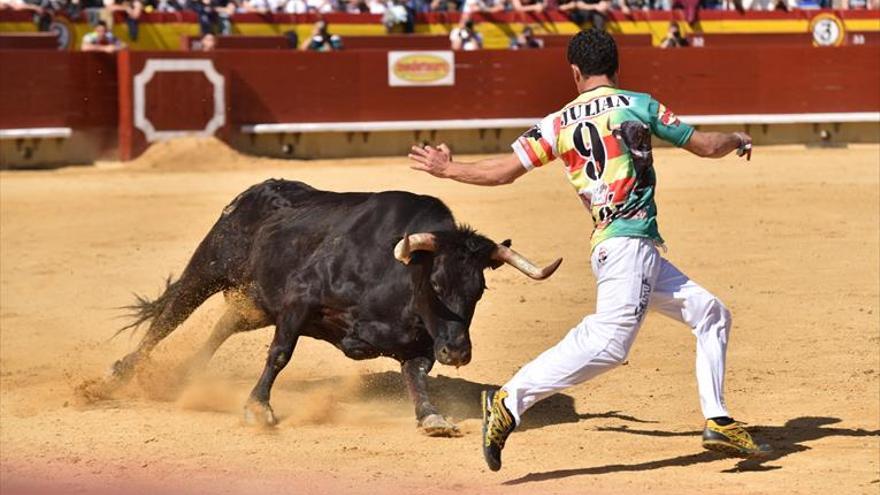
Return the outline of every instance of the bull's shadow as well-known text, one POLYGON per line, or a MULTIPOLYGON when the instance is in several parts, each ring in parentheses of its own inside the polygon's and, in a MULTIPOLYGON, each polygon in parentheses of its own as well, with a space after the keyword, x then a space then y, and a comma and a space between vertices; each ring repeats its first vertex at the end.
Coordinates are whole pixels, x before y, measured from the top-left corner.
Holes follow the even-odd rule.
MULTIPOLYGON (((771 444, 774 450, 770 455, 761 459, 748 459, 737 461, 733 467, 721 471, 727 473, 769 471, 783 468, 767 464, 795 453, 812 449, 804 443, 831 437, 857 437, 880 436, 880 430, 849 429, 845 428, 828 428, 824 426, 840 422, 840 418, 826 417, 800 417, 787 421, 783 426, 762 426, 750 428, 751 432, 760 440, 771 444)), ((723 458, 720 454, 708 451, 701 451, 693 454, 632 464, 617 464, 558 470, 540 473, 533 473, 505 482, 506 485, 516 485, 530 482, 545 481, 584 475, 597 475, 610 473, 647 471, 676 466, 687 466, 718 461, 723 458)), ((699 448, 701 431, 671 432, 672 431, 634 429, 623 426, 618 427, 601 427, 596 430, 644 436, 663 437, 693 437, 695 449, 699 448)))
MULTIPOLYGON (((473 382, 465 379, 440 375, 436 377, 429 376, 427 383, 428 392, 432 402, 442 414, 455 420, 480 419, 482 415, 480 404, 480 395, 483 390, 500 388, 499 384, 473 382)), ((574 399, 570 395, 556 394, 538 403, 529 410, 529 414, 524 416, 522 425, 517 429, 525 430, 563 423, 570 423, 597 418, 612 418, 624 421, 640 423, 653 423, 614 411, 599 413, 578 413, 575 409, 574 399)), ((389 371, 365 374, 360 377, 361 382, 357 394, 357 400, 387 400, 410 404, 405 385, 401 373, 389 371)), ((301 391, 305 388, 333 386, 339 385, 345 381, 341 376, 316 381, 280 383, 275 387, 292 391, 301 391)))

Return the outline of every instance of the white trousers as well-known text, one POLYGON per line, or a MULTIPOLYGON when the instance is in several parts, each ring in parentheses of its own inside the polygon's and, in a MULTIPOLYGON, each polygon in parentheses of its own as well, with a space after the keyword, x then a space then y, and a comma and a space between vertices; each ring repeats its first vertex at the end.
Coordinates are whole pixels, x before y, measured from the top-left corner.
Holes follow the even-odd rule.
POLYGON ((557 392, 590 379, 625 362, 648 308, 689 325, 696 338, 696 373, 702 412, 705 418, 728 416, 723 397, 726 349, 731 322, 730 312, 717 298, 690 279, 660 255, 651 239, 618 237, 609 239, 596 246, 591 257, 592 268, 597 280, 596 313, 586 317, 558 343, 521 368, 503 388, 509 393, 504 402, 519 424, 521 415, 535 403, 557 392))

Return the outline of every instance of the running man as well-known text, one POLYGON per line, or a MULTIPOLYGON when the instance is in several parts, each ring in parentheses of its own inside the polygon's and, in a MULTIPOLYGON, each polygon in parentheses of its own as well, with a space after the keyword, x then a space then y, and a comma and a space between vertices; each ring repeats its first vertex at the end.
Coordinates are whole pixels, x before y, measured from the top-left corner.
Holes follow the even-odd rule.
POLYGON ((548 396, 592 378, 624 362, 649 308, 689 325, 697 339, 696 372, 702 412, 706 420, 702 443, 705 448, 736 456, 754 457, 769 454, 769 446, 756 444, 742 424, 730 418, 723 396, 726 349, 731 322, 730 312, 717 298, 685 275, 657 252, 663 241, 658 230, 654 197, 655 177, 650 152, 630 149, 613 129, 628 121, 668 142, 702 157, 720 158, 736 150, 739 157, 751 153, 751 137, 744 133, 700 132, 676 119, 675 115, 649 95, 618 89, 618 52, 613 38, 603 31, 592 29, 575 34, 568 46, 568 58, 579 96, 559 111, 550 114, 513 143, 513 154, 471 163, 454 162, 448 146, 414 146, 411 152, 412 168, 465 183, 488 186, 510 183, 527 172, 560 157, 568 178, 593 217, 591 265, 597 281, 597 310, 572 329, 560 342, 520 369, 500 390, 483 392, 483 452, 491 470, 501 468, 501 450, 527 409, 548 396))

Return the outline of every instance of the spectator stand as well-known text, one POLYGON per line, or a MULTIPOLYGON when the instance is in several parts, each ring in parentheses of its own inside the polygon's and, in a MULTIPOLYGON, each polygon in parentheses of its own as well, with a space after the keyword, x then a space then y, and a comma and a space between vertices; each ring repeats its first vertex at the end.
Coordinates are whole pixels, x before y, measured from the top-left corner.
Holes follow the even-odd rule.
MULTIPOLYGON (((733 43, 737 41, 748 42, 746 37, 756 34, 810 34, 815 20, 823 16, 836 19, 845 35, 844 44, 874 43, 880 34, 880 10, 813 10, 777 11, 751 11, 740 14, 735 11, 701 10, 697 21, 692 25, 686 24, 682 11, 649 11, 633 10, 628 16, 616 10, 610 13, 607 29, 618 36, 650 36, 653 45, 657 46, 665 35, 670 21, 680 22, 685 35, 693 36, 696 32, 708 42, 715 42, 708 37, 724 34, 733 43), (735 35, 745 36, 737 40, 735 35)), ((549 10, 542 12, 517 12, 477 13, 472 16, 487 48, 507 48, 512 37, 521 32, 525 25, 531 25, 538 36, 571 35, 579 29, 563 12, 549 10)), ((140 17, 138 41, 131 40, 125 21, 125 13, 114 13, 113 33, 133 50, 180 50, 182 36, 196 36, 200 34, 197 14, 191 11, 164 13, 145 13, 140 17)), ((267 14, 243 13, 232 16, 232 34, 251 36, 281 36, 292 30, 301 41, 310 35, 313 23, 319 18, 316 14, 267 14)), ((356 36, 388 36, 381 15, 365 14, 329 13, 322 15, 329 23, 332 32, 345 38, 356 36)), ((414 28, 415 34, 445 36, 457 25, 461 14, 435 12, 417 15, 414 28)), ((53 26, 70 48, 78 48, 82 36, 91 30, 84 15, 72 18, 60 13, 55 16, 53 26)), ((0 10, 0 32, 36 32, 32 14, 26 11, 0 10)))

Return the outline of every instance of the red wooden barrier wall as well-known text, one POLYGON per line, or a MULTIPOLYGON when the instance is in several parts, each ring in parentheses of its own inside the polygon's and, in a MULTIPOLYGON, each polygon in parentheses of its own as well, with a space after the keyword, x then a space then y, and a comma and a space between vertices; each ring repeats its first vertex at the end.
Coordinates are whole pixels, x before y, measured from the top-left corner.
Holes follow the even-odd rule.
POLYGON ((92 53, 33 50, 0 50, 0 129, 43 127, 69 127, 79 133, 86 133, 97 149, 103 152, 116 149, 118 109, 117 62, 115 55, 92 53))
MULTIPOLYGON (((118 127, 121 158, 132 158, 148 146, 145 134, 134 126, 133 77, 142 72, 148 60, 202 60, 211 65, 222 79, 224 123, 217 131, 222 138, 240 130, 241 125, 261 123, 490 118, 528 118, 544 116, 576 95, 562 48, 537 51, 488 51, 456 53, 455 86, 430 87, 389 87, 386 52, 369 51, 330 53, 311 53, 288 51, 231 51, 210 53, 124 52, 117 59, 106 54, 0 50, 0 128, 71 126, 76 131, 89 130, 105 141, 118 127)), ((876 47, 855 46, 830 49, 768 46, 760 50, 736 48, 710 48, 695 50, 622 49, 621 84, 629 89, 650 92, 681 115, 846 112, 880 111, 880 61, 876 47)), ((157 131, 204 128, 217 111, 212 83, 200 72, 157 72, 144 87, 144 114, 157 131)))

